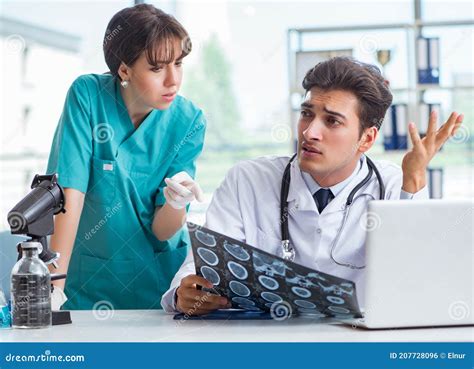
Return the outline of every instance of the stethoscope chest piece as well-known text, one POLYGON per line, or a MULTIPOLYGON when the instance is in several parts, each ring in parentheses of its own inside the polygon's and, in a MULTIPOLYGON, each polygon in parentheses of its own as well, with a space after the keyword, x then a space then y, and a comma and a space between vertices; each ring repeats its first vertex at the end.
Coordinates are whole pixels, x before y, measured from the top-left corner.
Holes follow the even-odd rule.
POLYGON ((291 245, 289 241, 290 240, 283 240, 282 243, 282 258, 289 261, 294 261, 295 257, 295 251, 293 247, 291 245))

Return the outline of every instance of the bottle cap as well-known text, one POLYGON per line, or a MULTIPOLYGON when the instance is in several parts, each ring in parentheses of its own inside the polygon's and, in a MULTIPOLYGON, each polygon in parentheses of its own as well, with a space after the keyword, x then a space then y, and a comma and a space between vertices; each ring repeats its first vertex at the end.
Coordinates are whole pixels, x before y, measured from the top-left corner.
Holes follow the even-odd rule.
POLYGON ((20 243, 21 248, 25 250, 28 249, 38 249, 39 251, 39 253, 41 253, 43 249, 42 245, 40 242, 32 241, 26 241, 20 243))

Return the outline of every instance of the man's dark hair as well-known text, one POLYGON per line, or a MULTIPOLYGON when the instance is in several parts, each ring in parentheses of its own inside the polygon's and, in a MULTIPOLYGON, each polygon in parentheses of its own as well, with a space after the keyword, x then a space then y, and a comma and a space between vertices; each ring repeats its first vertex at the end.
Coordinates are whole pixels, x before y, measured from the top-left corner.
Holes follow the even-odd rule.
POLYGON ((387 110, 391 104, 393 98, 388 86, 388 81, 385 80, 380 71, 376 66, 360 62, 350 57, 335 57, 325 61, 321 62, 307 72, 302 84, 307 93, 311 88, 317 88, 325 91, 340 90, 352 92, 357 97, 359 104, 358 116, 360 121, 360 136, 366 128, 376 126, 379 130, 387 110))
POLYGON ((182 52, 176 59, 183 58, 191 52, 191 43, 187 32, 181 24, 172 16, 149 4, 141 4, 123 9, 114 15, 107 27, 103 43, 104 57, 111 74, 118 77, 118 68, 122 62, 131 67, 145 50, 149 65, 157 66, 161 63, 169 64, 175 59, 173 43, 177 40, 181 40, 182 52))

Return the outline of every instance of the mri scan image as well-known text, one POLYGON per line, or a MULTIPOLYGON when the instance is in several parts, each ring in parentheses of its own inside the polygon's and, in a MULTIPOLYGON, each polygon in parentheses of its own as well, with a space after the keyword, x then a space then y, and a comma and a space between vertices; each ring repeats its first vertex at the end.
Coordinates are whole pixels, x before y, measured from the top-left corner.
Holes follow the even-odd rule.
POLYGON ((336 313, 341 314, 349 314, 350 312, 351 311, 343 307, 335 306, 329 306, 329 310, 330 310, 336 313))
POLYGON ((309 298, 311 295, 311 291, 306 288, 305 288, 294 286, 295 287, 291 287, 292 292, 296 294, 298 296, 304 298, 309 298))
POLYGON ((235 295, 246 297, 250 295, 250 290, 247 286, 242 283, 234 280, 229 282, 229 287, 233 293, 237 294, 235 295))
POLYGON ((344 304, 345 300, 340 297, 334 296, 327 296, 327 300, 332 303, 335 304, 344 304))
POLYGON ((317 286, 317 282, 324 281, 326 281, 324 277, 318 273, 312 272, 314 273, 309 273, 306 275, 302 275, 292 272, 294 273, 288 273, 287 277, 287 281, 291 284, 293 285, 297 285, 301 287, 315 287, 317 286))
POLYGON ((261 293, 261 296, 264 300, 269 302, 272 303, 283 301, 283 299, 278 295, 274 293, 265 291, 261 293))
POLYGON ((252 311, 262 311, 261 309, 255 306, 243 305, 239 305, 239 307, 245 310, 252 311))
POLYGON ((226 241, 224 241, 224 249, 231 255, 235 258, 241 261, 246 261, 250 260, 250 256, 248 252, 242 247, 236 244, 233 244, 226 241))
POLYGON ((197 249, 198 256, 209 265, 213 266, 217 265, 219 260, 216 254, 211 250, 207 249, 203 247, 201 247, 197 249))
POLYGON ((220 277, 217 271, 207 266, 202 266, 200 269, 201 273, 200 274, 206 279, 212 283, 212 284, 217 285, 220 283, 220 277))
POLYGON ((258 280, 263 287, 270 290, 275 290, 279 288, 279 284, 278 281, 271 277, 264 275, 260 275, 259 277, 258 275, 258 280))
POLYGON ((294 303, 299 307, 307 309, 316 309, 317 307, 313 302, 305 300, 300 300, 296 299, 298 300, 294 300, 294 303))
POLYGON ((236 304, 250 306, 255 306, 255 302, 246 298, 240 297, 234 297, 233 299, 232 297, 232 302, 235 302, 236 304))
POLYGON ((299 265, 201 226, 189 223, 188 227, 192 244, 192 248, 197 274, 209 280, 214 286, 212 291, 228 298, 232 304, 232 308, 253 312, 264 311, 268 312, 283 303, 288 307, 293 315, 307 316, 313 318, 362 318, 358 304, 355 285, 352 281, 344 279, 299 265))
POLYGON ((216 246, 216 241, 215 237, 211 234, 204 232, 200 230, 196 230, 194 234, 195 234, 196 239, 203 244, 209 247, 213 247, 216 246))
POLYGON ((254 268, 257 273, 261 273, 270 276, 278 275, 280 276, 284 276, 287 269, 287 266, 283 260, 275 260, 274 258, 262 253, 254 251, 253 256, 254 260, 253 261, 254 268))
POLYGON ((229 261, 227 264, 227 266, 230 272, 237 278, 241 280, 243 280, 247 279, 248 275, 248 273, 246 269, 241 265, 233 261, 229 261))

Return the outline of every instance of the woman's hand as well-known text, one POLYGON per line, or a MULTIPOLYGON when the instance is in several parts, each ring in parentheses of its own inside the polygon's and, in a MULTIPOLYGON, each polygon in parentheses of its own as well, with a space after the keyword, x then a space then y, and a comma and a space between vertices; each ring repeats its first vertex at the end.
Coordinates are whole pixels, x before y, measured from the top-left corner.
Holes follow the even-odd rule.
POLYGON ((181 209, 185 207, 194 200, 201 202, 203 201, 203 193, 198 183, 191 178, 188 173, 182 171, 170 178, 165 178, 165 183, 168 185, 163 189, 165 198, 168 204, 175 209, 181 209))
POLYGON ((152 227, 153 232, 160 241, 165 241, 169 239, 183 226, 186 221, 186 212, 185 208, 188 204, 196 199, 202 203, 203 194, 199 185, 185 172, 179 172, 171 178, 165 178, 166 186, 163 191, 166 201, 164 205, 156 209, 152 227))
POLYGON ((58 286, 53 286, 53 290, 51 294, 51 304, 52 310, 60 310, 61 307, 68 299, 64 292, 62 288, 58 286))

